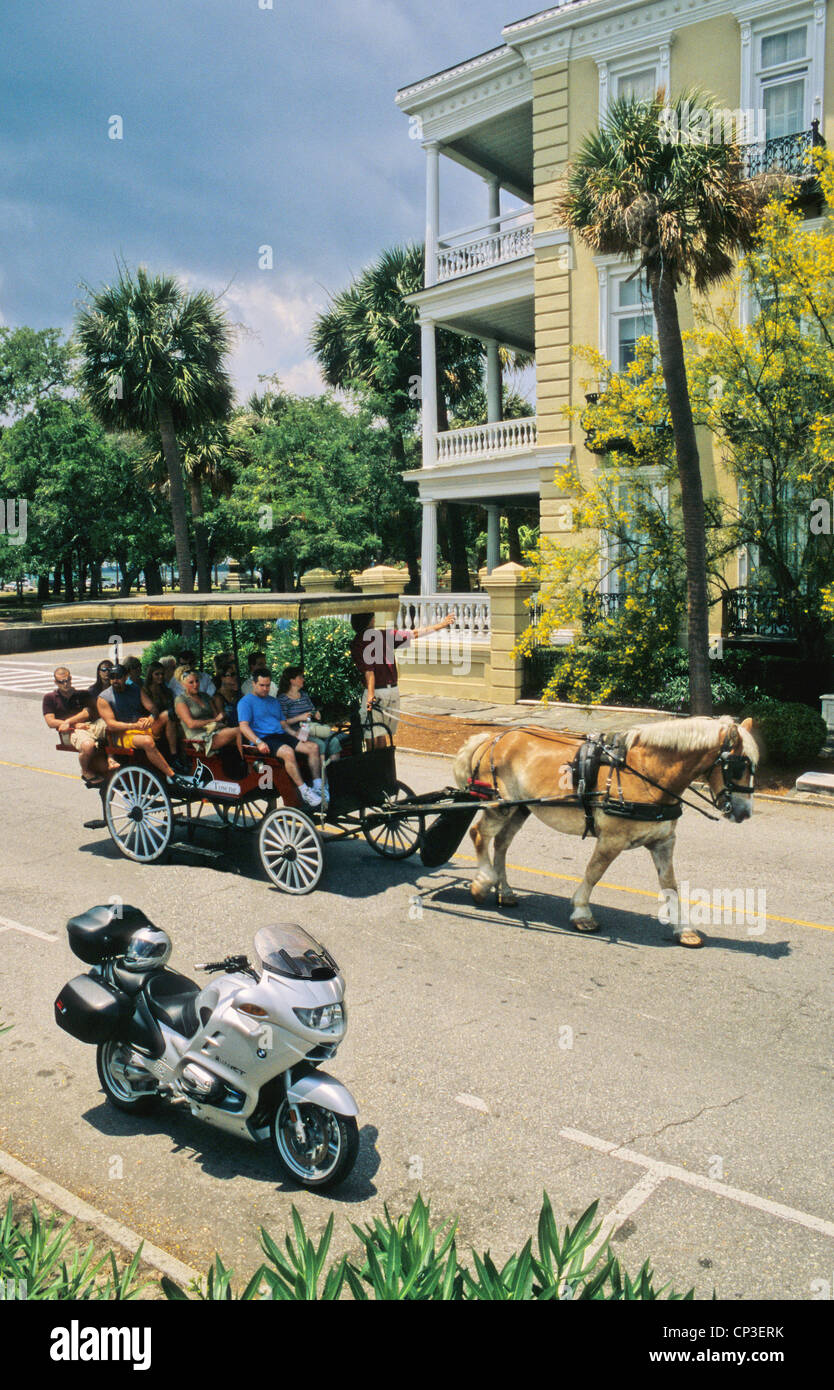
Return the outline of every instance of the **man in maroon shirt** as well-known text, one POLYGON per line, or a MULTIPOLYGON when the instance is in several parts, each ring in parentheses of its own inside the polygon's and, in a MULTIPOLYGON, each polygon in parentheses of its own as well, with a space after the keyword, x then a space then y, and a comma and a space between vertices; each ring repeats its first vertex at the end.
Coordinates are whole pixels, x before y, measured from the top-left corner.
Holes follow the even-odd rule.
POLYGON ((398 720, 399 702, 398 676, 395 655, 395 650, 411 641, 451 627, 456 619, 451 613, 439 623, 417 629, 373 628, 373 613, 352 614, 351 621, 355 635, 351 644, 351 656, 365 684, 361 707, 361 714, 366 739, 373 742, 374 747, 385 747, 396 730, 398 720))
POLYGON ((79 692, 73 688, 71 675, 67 667, 59 667, 54 671, 55 690, 43 696, 42 711, 47 726, 59 733, 62 742, 76 749, 79 755, 82 775, 86 781, 99 780, 109 767, 117 766, 99 746, 98 730, 95 726, 99 716, 89 708, 89 692, 79 692))

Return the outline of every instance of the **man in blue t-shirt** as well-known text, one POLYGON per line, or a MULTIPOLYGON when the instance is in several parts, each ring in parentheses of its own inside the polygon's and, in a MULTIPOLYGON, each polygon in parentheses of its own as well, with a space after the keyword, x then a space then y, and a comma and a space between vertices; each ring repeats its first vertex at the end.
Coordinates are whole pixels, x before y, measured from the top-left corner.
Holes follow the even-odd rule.
POLYGON ((240 698, 237 708, 239 726, 245 739, 256 746, 259 752, 280 758, 304 802, 311 807, 319 807, 322 798, 317 791, 306 785, 301 776, 295 756, 295 749, 307 755, 314 780, 320 777, 320 755, 317 746, 310 742, 301 742, 294 736, 285 732, 282 726, 283 716, 281 702, 270 694, 272 679, 270 672, 262 669, 254 672, 252 692, 240 698))

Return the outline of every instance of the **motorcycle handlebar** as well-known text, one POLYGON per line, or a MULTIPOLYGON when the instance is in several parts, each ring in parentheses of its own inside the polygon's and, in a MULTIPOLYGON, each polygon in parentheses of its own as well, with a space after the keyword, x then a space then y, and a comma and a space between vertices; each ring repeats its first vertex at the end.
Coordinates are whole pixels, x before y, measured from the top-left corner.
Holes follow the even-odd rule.
POLYGON ((209 973, 220 971, 228 971, 245 969, 249 968, 250 963, 245 955, 238 955, 236 956, 229 956, 218 962, 196 963, 194 969, 205 971, 209 973))

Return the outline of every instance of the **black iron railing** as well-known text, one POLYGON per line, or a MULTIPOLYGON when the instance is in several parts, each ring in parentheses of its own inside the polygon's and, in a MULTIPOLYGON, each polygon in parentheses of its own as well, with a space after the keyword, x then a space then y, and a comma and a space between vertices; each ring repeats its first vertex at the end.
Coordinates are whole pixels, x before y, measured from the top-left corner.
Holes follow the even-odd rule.
POLYGON ((626 595, 621 592, 590 592, 585 594, 583 602, 583 623, 587 627, 595 623, 618 614, 624 606, 626 595))
POLYGON ((741 588, 725 592, 722 597, 722 632, 725 637, 755 637, 782 640, 795 639, 797 628, 797 614, 795 601, 784 597, 775 590, 759 588, 741 588))
POLYGON ((812 155, 813 149, 826 143, 819 131, 819 122, 815 119, 810 130, 768 140, 761 144, 751 146, 744 151, 744 168, 748 177, 774 172, 783 172, 804 180, 813 180, 816 176, 812 155))

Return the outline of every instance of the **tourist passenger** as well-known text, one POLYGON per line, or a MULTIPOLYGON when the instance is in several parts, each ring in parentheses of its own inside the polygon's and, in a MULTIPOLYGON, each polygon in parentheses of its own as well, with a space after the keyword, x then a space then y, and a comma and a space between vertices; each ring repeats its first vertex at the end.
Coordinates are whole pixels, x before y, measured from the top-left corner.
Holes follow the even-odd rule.
MULTIPOLYGON (((177 668, 170 683, 170 687, 175 698, 182 693, 182 683, 180 668, 184 670, 196 669, 196 657, 194 652, 188 648, 179 652, 177 660, 177 668)), ((199 692, 210 697, 215 693, 215 685, 209 674, 204 671, 198 671, 199 692)))
POLYGON ((82 776, 88 785, 94 785, 100 782, 107 771, 119 766, 114 760, 108 758, 99 745, 89 705, 88 692, 81 692, 74 689, 70 671, 65 667, 59 667, 54 672, 55 690, 44 695, 42 703, 42 713, 48 727, 59 733, 62 743, 78 752, 82 776))
POLYGON ((111 685, 98 696, 97 708, 99 715, 106 723, 110 742, 117 747, 129 751, 135 749, 144 753, 150 763, 178 786, 196 786, 195 779, 174 771, 156 745, 154 737, 161 734, 165 726, 162 717, 157 718, 154 714, 152 702, 140 685, 128 684, 126 667, 117 664, 111 671, 111 685))
POLYGON ((218 689, 212 699, 213 708, 217 714, 222 714, 228 727, 235 727, 238 723, 237 707, 241 697, 240 684, 236 666, 232 663, 219 673, 218 689))
POLYGON ((191 669, 183 673, 183 694, 176 698, 175 709, 184 737, 191 741, 202 744, 206 756, 232 743, 236 744, 241 761, 243 760, 242 737, 239 728, 221 728, 222 716, 218 716, 213 708, 209 697, 200 693, 198 671, 191 669))
POLYGON ((165 673, 161 662, 152 662, 149 667, 142 688, 150 699, 156 719, 164 718, 166 737, 172 760, 175 761, 177 756, 177 726, 174 714, 174 697, 165 682, 165 673))
POLYGON ((297 739, 284 731, 281 703, 269 693, 272 683, 270 671, 265 670, 254 673, 252 693, 242 696, 238 705, 238 716, 241 733, 264 755, 270 754, 280 758, 303 800, 313 808, 321 804, 320 754, 315 744, 297 739), (308 757, 314 780, 312 789, 303 782, 295 757, 295 748, 308 757))
MULTIPOLYGON (((263 652, 257 651, 252 653, 247 657, 248 677, 243 683, 241 691, 242 695, 252 694, 255 672, 267 670, 266 656, 263 652)), ((272 698, 277 698, 278 690, 275 684, 271 680, 269 693, 272 698)))
POLYGON ((284 716, 283 727, 289 733, 298 736, 304 725, 308 739, 316 744, 324 762, 340 756, 341 744, 339 735, 327 724, 321 722, 321 713, 304 687, 305 679, 303 666, 288 666, 283 672, 278 684, 279 698, 284 716))

